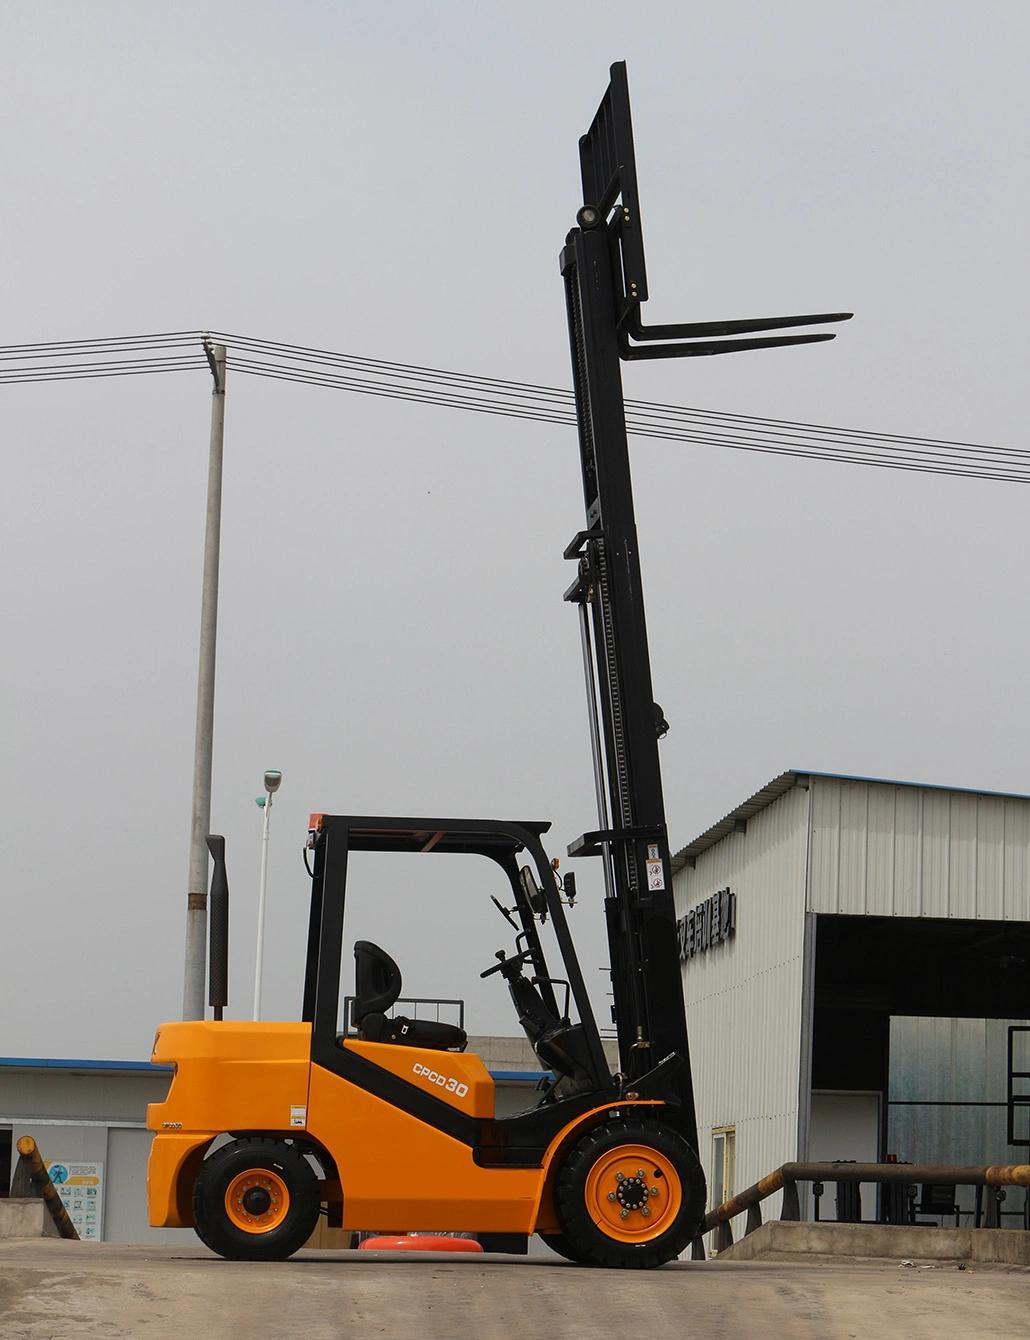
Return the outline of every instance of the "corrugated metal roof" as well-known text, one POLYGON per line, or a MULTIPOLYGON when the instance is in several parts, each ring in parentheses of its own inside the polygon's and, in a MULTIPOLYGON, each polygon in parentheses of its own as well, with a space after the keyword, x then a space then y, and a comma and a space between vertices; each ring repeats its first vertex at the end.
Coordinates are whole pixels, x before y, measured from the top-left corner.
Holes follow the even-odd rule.
MULTIPOLYGON (((24 1058, 0 1057, 0 1068, 28 1071, 39 1070, 57 1070, 94 1073, 169 1073, 173 1066, 143 1061, 105 1060, 64 1058, 24 1058)), ((496 1082, 519 1083, 537 1083, 543 1078, 549 1080, 554 1079, 551 1071, 488 1068, 489 1074, 496 1082)))
POLYGON ((685 868, 690 861, 736 829, 737 825, 765 808, 794 786, 810 777, 823 778, 847 782, 858 782, 1008 799, 1030 800, 1030 795, 922 782, 808 770, 789 769, 772 780, 719 821, 681 849, 672 858, 671 865, 674 874, 685 868))
POLYGON ((795 776, 823 778, 845 782, 858 782, 980 796, 1005 799, 1030 800, 1030 794, 1006 792, 972 787, 887 778, 807 770, 793 770, 795 776))
POLYGON ((737 825, 765 808, 796 785, 799 777, 804 775, 790 770, 779 775, 694 840, 675 853, 671 861, 671 867, 674 874, 685 868, 690 861, 724 837, 735 831, 737 825))
POLYGON ((105 1060, 65 1058, 26 1058, 0 1057, 0 1067, 24 1070, 53 1069, 88 1072, 123 1072, 164 1073, 172 1070, 172 1065, 157 1064, 147 1061, 105 1060))

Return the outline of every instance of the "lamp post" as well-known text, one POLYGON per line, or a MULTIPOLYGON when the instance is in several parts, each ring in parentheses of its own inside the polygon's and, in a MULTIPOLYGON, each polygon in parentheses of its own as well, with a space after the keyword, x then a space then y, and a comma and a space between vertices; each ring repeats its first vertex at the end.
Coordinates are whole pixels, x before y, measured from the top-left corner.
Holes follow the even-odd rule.
POLYGON ((282 780, 282 772, 275 770, 267 770, 264 775, 265 794, 257 798, 256 803, 264 809, 259 885, 259 894, 253 1010, 253 1018, 256 1022, 260 1017, 260 1009, 264 924, 267 884, 267 864, 270 812, 274 793, 278 790, 282 780))

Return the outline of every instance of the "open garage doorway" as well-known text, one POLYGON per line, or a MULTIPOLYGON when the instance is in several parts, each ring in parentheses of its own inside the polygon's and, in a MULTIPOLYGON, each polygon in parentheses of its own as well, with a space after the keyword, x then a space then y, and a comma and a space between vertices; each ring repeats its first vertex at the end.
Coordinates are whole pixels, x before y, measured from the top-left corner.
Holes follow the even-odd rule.
MULTIPOLYGON (((831 915, 816 916, 811 1022, 811 1066, 807 1144, 811 1158, 865 1161, 873 1154, 872 1111, 879 1112, 874 1157, 916 1163, 973 1164, 1026 1162, 1030 1105, 1018 1101, 1030 1082, 1017 1076, 1030 1068, 1030 927, 1026 922, 831 915)), ((973 1223, 976 1215, 975 1193, 969 1188, 935 1216, 938 1222, 973 1223)), ((1001 1209, 1008 1226, 1022 1226, 1027 1210, 1024 1192, 1011 1191, 1001 1209)), ((862 1218, 875 1218, 874 1202, 863 1196, 862 1218)))

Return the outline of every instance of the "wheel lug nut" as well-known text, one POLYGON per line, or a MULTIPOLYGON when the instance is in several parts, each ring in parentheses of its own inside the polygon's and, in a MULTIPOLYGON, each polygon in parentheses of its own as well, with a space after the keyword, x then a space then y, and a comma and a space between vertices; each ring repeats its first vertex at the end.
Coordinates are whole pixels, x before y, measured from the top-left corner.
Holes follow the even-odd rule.
POLYGON ((645 1177, 645 1173, 644 1169, 637 1169, 637 1176, 642 1179, 645 1177))
POLYGON ((656 1197, 658 1194, 658 1190, 659 1190, 657 1186, 652 1186, 649 1190, 649 1195, 652 1197, 656 1197))
POLYGON ((623 1208, 620 1212, 620 1217, 623 1219, 627 1218, 629 1213, 628 1209, 623 1208))
POLYGON ((607 1196, 608 1201, 613 1202, 616 1200, 616 1194, 613 1192, 609 1192, 607 1196))
POLYGON ((649 1217, 650 1213, 650 1209, 648 1205, 641 1206, 641 1214, 645 1217, 649 1217))
POLYGON ((618 1183, 624 1180, 624 1174, 620 1171, 615 1172, 615 1179, 618 1183))

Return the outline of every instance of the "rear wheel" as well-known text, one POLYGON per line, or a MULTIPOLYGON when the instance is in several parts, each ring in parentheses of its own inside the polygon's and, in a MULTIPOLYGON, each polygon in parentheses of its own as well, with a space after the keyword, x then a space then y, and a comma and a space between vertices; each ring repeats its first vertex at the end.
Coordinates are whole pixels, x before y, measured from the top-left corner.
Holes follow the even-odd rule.
POLYGON ((613 1267, 655 1267, 677 1257, 697 1234, 703 1220, 706 1191, 704 1177, 694 1151, 676 1131, 659 1123, 632 1118, 607 1122, 587 1133, 566 1154, 555 1181, 555 1209, 570 1258, 588 1264, 613 1267))
POLYGON ((316 1226, 320 1208, 319 1180, 301 1153, 285 1142, 259 1138, 242 1138, 220 1148, 203 1163, 193 1190, 193 1207, 196 1230, 203 1243, 227 1259, 277 1260, 287 1258, 306 1242, 316 1226))

